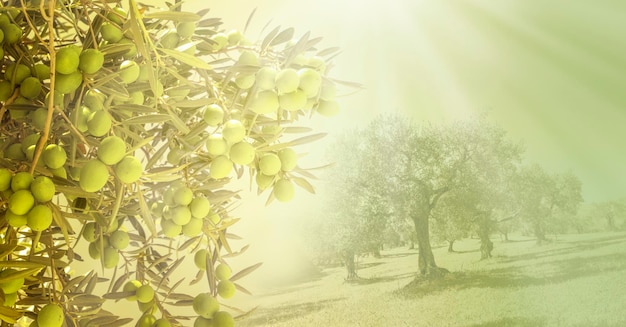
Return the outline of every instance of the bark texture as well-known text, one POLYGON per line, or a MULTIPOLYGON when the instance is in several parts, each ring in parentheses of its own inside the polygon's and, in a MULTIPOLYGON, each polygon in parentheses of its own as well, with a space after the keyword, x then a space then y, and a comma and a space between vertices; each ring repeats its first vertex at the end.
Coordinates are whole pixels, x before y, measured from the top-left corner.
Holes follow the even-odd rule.
POLYGON ((449 272, 448 270, 437 266, 432 250, 430 242, 429 227, 428 215, 414 218, 414 222, 417 236, 418 250, 418 267, 420 275, 428 277, 440 277, 449 272))

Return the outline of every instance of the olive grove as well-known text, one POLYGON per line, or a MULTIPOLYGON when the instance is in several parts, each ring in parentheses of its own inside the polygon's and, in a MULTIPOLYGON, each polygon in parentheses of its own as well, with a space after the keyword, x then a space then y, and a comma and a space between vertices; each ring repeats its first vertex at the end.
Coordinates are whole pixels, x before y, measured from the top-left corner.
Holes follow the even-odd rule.
MULTIPOLYGON (((448 270, 437 266, 430 240, 448 241, 448 251, 453 252, 454 241, 473 235, 479 236, 481 259, 491 258, 493 248, 492 234, 500 232, 507 238, 512 229, 524 227, 533 229, 538 240, 543 241, 546 231, 562 231, 559 227, 571 220, 581 200, 581 182, 572 174, 544 174, 541 168, 524 164, 524 147, 519 143, 513 142, 502 129, 489 123, 484 117, 438 125, 419 125, 404 117, 392 116, 377 118, 366 127, 347 132, 330 151, 330 155, 337 163, 327 178, 331 183, 325 197, 326 210, 315 222, 320 233, 312 234, 312 242, 350 256, 379 249, 390 233, 398 233, 410 220, 418 249, 418 269, 421 276, 436 277, 445 274, 448 270), (315 241, 316 235, 323 235, 328 242, 315 241)), ((411 240, 408 232, 401 236, 407 241, 411 240)))

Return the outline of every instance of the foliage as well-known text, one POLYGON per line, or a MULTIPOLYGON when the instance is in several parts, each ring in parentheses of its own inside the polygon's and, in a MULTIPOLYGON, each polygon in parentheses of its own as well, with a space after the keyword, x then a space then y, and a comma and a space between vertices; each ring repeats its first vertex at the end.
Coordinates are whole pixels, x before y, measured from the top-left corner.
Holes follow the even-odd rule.
POLYGON ((472 227, 471 214, 475 207, 468 207, 467 198, 461 197, 459 192, 455 192, 442 199, 439 204, 432 213, 432 229, 435 240, 449 242, 449 251, 453 251, 453 243, 457 240, 467 237, 472 227))
POLYGON ((484 121, 478 121, 477 123, 466 127, 465 137, 470 149, 467 161, 460 169, 458 186, 439 202, 452 201, 452 205, 458 213, 465 215, 465 220, 458 221, 454 224, 455 228, 474 229, 481 240, 481 259, 490 258, 493 246, 490 237, 494 230, 500 227, 500 220, 509 219, 504 217, 512 214, 515 199, 511 197, 510 184, 511 172, 515 171, 521 159, 523 150, 521 146, 510 141, 503 130, 484 121))
POLYGON ((308 32, 293 42, 294 29, 274 29, 258 42, 249 42, 240 31, 223 32, 220 19, 204 17, 208 9, 195 13, 182 11, 178 2, 166 10, 145 6, 130 0, 125 8, 119 1, 3 1, 0 11, 2 73, 0 92, 2 192, 0 206, 0 281, 3 291, 0 319, 7 325, 39 318, 39 326, 48 326, 38 314, 47 303, 61 305, 66 326, 122 326, 133 320, 104 310, 105 301, 127 298, 138 301, 140 326, 162 325, 189 326, 194 317, 200 323, 229 326, 236 310, 206 299, 225 299, 237 292, 248 292, 238 281, 260 265, 256 264, 226 277, 215 270, 228 264, 228 259, 246 251, 232 248, 231 240, 239 238, 228 231, 239 220, 229 214, 239 201, 230 179, 247 175, 268 200, 288 201, 294 196, 294 184, 312 193, 311 173, 297 165, 297 155, 292 148, 318 139, 323 136, 296 124, 302 118, 314 115, 330 116, 336 113, 335 81, 328 77, 328 62, 336 53, 336 48, 318 51, 319 38, 310 38, 308 32), (87 261, 102 266, 104 277, 95 269, 78 275, 71 269, 76 261, 87 261), (192 254, 197 267, 195 278, 180 268, 187 254, 192 254), (184 285, 201 283, 199 295, 179 292, 184 285), (195 314, 179 314, 184 306, 195 314))
POLYGON ((563 232, 574 223, 570 219, 577 213, 579 207, 583 200, 581 193, 582 184, 576 176, 570 173, 550 174, 538 165, 521 167, 515 179, 513 192, 518 200, 520 215, 528 229, 537 237, 538 242, 544 241, 547 232, 559 233, 563 232))

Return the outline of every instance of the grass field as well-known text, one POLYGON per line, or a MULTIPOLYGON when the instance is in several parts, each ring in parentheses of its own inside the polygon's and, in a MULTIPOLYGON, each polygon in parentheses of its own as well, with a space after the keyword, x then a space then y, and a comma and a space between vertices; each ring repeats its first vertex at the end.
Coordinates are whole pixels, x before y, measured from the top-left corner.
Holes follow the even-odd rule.
POLYGON ((494 240, 494 257, 480 262, 479 241, 474 238, 455 242, 456 253, 448 253, 445 246, 434 250, 438 264, 453 272, 442 280, 414 282, 417 269, 417 251, 400 248, 382 252, 382 258, 360 258, 359 282, 344 282, 345 271, 343 267, 324 268, 321 275, 301 283, 265 291, 254 298, 259 307, 244 319, 238 322, 239 326, 470 326, 626 326, 626 233, 600 233, 598 234, 563 235, 545 245, 536 245, 535 240, 514 236, 511 242, 494 240))

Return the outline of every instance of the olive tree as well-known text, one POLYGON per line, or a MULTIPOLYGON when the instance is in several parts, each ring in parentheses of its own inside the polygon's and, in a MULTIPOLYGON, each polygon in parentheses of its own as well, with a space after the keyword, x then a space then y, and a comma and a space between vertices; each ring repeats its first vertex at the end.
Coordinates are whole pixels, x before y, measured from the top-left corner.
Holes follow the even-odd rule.
POLYGON ((393 211, 388 198, 384 190, 387 186, 383 175, 379 171, 379 160, 372 157, 382 155, 370 148, 376 147, 378 143, 372 143, 369 131, 365 129, 356 129, 339 136, 336 142, 329 150, 329 155, 334 163, 332 168, 326 170, 323 178, 329 182, 320 200, 322 204, 308 221, 304 229, 304 235, 313 250, 321 254, 328 254, 339 257, 346 267, 347 273, 346 279, 351 280, 357 278, 358 266, 354 260, 357 255, 368 252, 377 254, 384 241, 384 234, 393 211), (370 158, 365 160, 364 155, 370 158), (364 183, 365 178, 368 182, 364 183))
MULTIPOLYGON (((626 206, 623 200, 609 200, 604 202, 595 203, 593 204, 594 214, 598 216, 596 218, 600 220, 602 219, 606 220, 606 230, 611 231, 616 231, 622 228, 619 223, 626 215, 626 206)), ((621 225, 624 226, 623 222, 621 225)))
POLYGON ((546 240, 546 233, 551 232, 555 233, 562 232, 576 223, 574 218, 582 201, 582 184, 576 175, 569 173, 550 173, 537 164, 521 167, 515 178, 513 185, 513 192, 519 204, 520 216, 526 226, 535 236, 539 244, 546 240))
POLYGON ((493 245, 491 234, 503 224, 517 217, 516 209, 514 204, 515 200, 511 195, 511 177, 516 170, 521 159, 523 150, 521 144, 515 143, 508 139, 504 130, 484 122, 480 121, 467 127, 466 140, 470 147, 471 154, 465 164, 459 168, 459 177, 455 189, 449 193, 443 202, 453 202, 447 206, 456 207, 456 211, 462 215, 460 222, 458 217, 455 226, 472 226, 481 240, 481 259, 490 258, 493 245))
MULTIPOLYGON (((397 196, 401 197, 408 216, 412 219, 416 231, 419 249, 419 270, 422 275, 431 276, 439 276, 448 271, 437 266, 430 242, 431 218, 435 217, 437 231, 456 229, 463 230, 474 224, 485 227, 484 221, 490 222, 498 199, 495 195, 502 194, 500 182, 503 177, 503 171, 513 166, 520 156, 521 148, 509 140, 503 130, 486 122, 484 118, 480 117, 466 121, 460 121, 441 126, 426 126, 409 128, 406 138, 399 140, 395 148, 397 155, 397 169, 391 170, 397 196)), ((484 245, 489 246, 489 227, 484 234, 487 238, 480 238, 484 245)))
MULTIPOLYGON (((437 126, 433 125, 418 125, 403 117, 391 116, 377 118, 364 128, 350 133, 346 140, 339 143, 332 151, 338 163, 332 179, 335 190, 329 190, 337 204, 337 217, 329 222, 329 228, 339 231, 344 230, 355 239, 363 239, 375 242, 383 237, 386 227, 399 222, 403 227, 406 220, 411 221, 419 248, 418 263, 420 274, 430 276, 439 276, 447 271, 437 266, 431 247, 431 222, 435 221, 435 230, 443 234, 457 229, 461 234, 473 225, 476 212, 491 211, 493 206, 489 199, 492 195, 500 192, 490 183, 501 178, 500 172, 506 169, 519 156, 520 150, 518 146, 509 142, 504 132, 480 119, 437 126), (338 230, 344 221, 347 227, 338 230), (364 223, 368 228, 357 228, 364 223), (339 214, 342 210, 347 214, 339 214)), ((457 232, 452 238, 461 237, 457 232)))
POLYGON ((243 252, 230 242, 236 237, 228 231, 240 220, 230 215, 239 198, 231 179, 248 176, 258 192, 267 194, 269 201, 291 201, 297 185, 312 193, 311 174, 298 164, 297 146, 321 138, 297 124, 302 118, 314 115, 333 116, 338 110, 335 81, 328 76, 328 64, 335 51, 315 49, 320 40, 307 34, 294 39, 294 29, 274 29, 256 43, 246 38, 240 30, 224 31, 219 18, 206 18, 207 10, 186 13, 179 2, 162 8, 112 0, 81 1, 5 0, 0 8, 0 130, 0 199, 0 318, 5 326, 17 324, 35 326, 123 326, 138 318, 137 326, 233 326, 235 310, 219 304, 239 292, 248 292, 239 282, 260 264, 232 272, 228 259, 243 252), (106 301, 136 301, 137 313, 125 318, 107 310, 106 301), (86 261, 92 270, 75 272, 74 265, 86 261), (181 269, 186 258, 195 264, 195 272, 181 269), (192 294, 182 289, 190 284, 195 285, 192 294))

